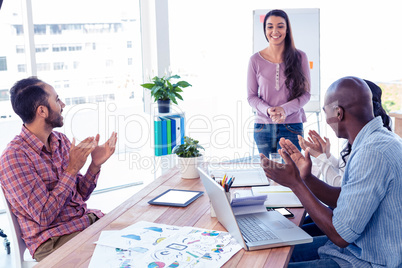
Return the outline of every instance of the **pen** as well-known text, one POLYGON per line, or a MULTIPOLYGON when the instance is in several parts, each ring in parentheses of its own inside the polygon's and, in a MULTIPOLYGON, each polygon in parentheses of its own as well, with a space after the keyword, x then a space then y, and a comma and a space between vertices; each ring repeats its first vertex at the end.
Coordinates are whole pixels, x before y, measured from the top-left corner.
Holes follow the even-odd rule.
POLYGON ((232 178, 230 178, 226 180, 225 185, 229 185, 230 181, 232 178))
POLYGON ((223 185, 225 192, 229 192, 234 180, 234 177, 226 177, 228 178, 224 184, 224 187, 223 185))
POLYGON ((229 190, 232 185, 234 181, 235 177, 232 177, 228 187, 229 187, 229 190))
POLYGON ((222 187, 224 188, 225 192, 228 192, 228 186, 227 188, 228 184, 227 186, 228 177, 226 175, 225 173, 224 178, 222 182, 222 187))

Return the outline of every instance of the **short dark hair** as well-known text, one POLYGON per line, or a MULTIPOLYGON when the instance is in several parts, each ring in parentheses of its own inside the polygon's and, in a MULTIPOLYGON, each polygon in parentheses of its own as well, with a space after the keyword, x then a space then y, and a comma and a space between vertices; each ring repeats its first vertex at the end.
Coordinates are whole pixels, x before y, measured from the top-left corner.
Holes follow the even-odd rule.
POLYGON ((11 102, 14 112, 21 118, 24 123, 31 123, 35 118, 36 111, 39 106, 43 105, 49 108, 48 97, 49 96, 44 89, 44 82, 39 79, 35 77, 30 77, 16 82, 10 90, 10 94, 11 102))

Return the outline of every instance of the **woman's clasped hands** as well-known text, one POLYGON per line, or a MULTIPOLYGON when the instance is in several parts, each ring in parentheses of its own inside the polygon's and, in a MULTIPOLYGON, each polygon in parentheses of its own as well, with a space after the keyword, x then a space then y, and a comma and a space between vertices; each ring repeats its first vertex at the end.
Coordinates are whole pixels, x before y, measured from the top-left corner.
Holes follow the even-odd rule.
POLYGON ((282 123, 284 122, 286 118, 286 114, 283 108, 279 106, 277 107, 272 107, 267 110, 268 114, 273 122, 276 123, 282 123))

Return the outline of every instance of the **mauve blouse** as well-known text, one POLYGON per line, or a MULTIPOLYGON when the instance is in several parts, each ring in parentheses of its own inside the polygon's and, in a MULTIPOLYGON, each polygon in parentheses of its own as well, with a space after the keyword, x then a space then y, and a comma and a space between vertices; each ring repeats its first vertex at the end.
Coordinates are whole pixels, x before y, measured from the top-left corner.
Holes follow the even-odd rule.
MULTIPOLYGON (((289 91, 285 84, 286 77, 284 73, 285 67, 285 63, 273 63, 263 58, 259 52, 258 52, 251 56, 249 61, 247 81, 248 101, 251 107, 256 110, 256 114, 255 123, 269 124, 273 123, 267 113, 267 109, 271 107, 275 107, 279 106, 283 108, 287 116, 283 124, 292 123, 297 123, 306 122, 306 116, 303 107, 310 99, 311 95, 310 92, 306 92, 301 96, 290 101, 287 100, 289 91)), ((309 84, 310 84, 310 73, 308 60, 306 54, 302 51, 298 50, 301 55, 303 72, 305 75, 309 84)))

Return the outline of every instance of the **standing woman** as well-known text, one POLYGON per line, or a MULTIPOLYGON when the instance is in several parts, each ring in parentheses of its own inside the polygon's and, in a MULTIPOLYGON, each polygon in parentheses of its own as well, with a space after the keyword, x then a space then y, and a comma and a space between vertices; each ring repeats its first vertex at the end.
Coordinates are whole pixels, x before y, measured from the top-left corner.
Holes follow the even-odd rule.
POLYGON ((269 44, 269 46, 251 56, 249 63, 247 83, 248 91, 248 101, 251 107, 257 111, 254 128, 254 137, 259 151, 268 157, 270 152, 276 152, 280 149, 279 142, 281 137, 288 139, 298 146, 298 135, 303 136, 303 122, 306 122, 306 116, 303 107, 310 99, 310 73, 308 60, 306 54, 302 51, 295 48, 290 23, 287 14, 281 10, 273 10, 266 14, 263 25, 265 36, 269 44))

